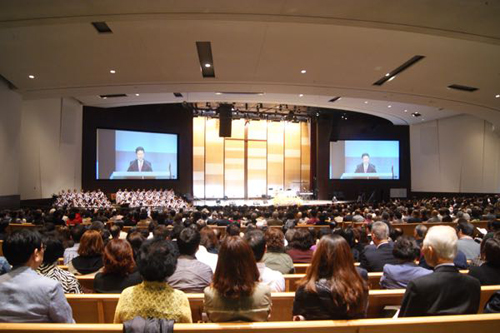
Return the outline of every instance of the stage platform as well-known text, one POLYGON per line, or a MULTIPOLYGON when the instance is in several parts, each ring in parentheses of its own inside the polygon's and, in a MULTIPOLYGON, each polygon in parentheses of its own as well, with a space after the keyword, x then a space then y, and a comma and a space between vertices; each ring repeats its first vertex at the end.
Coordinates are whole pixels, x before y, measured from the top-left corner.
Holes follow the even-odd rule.
MULTIPOLYGON (((213 199, 214 200, 194 200, 193 205, 198 207, 201 206, 206 206, 210 207, 219 206, 248 206, 267 207, 273 205, 273 200, 271 199, 266 201, 261 199, 249 200, 238 199, 230 200, 232 199, 224 200, 220 200, 220 203, 217 203, 217 200, 213 199)), ((303 200, 300 206, 324 206, 332 204, 332 201, 326 200, 303 200)), ((347 203, 350 201, 337 201, 337 204, 347 203)))

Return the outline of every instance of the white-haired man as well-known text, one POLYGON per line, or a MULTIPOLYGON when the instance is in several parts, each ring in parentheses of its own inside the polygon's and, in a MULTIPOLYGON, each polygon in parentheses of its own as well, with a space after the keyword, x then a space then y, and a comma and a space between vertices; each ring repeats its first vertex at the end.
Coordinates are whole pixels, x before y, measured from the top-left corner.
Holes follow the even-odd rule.
POLYGON ((393 255, 393 243, 389 242, 389 225, 383 222, 376 222, 372 224, 371 235, 373 241, 373 245, 367 245, 362 252, 360 256, 360 267, 365 269, 370 272, 382 272, 385 264, 397 264, 398 260, 393 255))
POLYGON ((480 282, 475 278, 460 273, 453 262, 457 252, 457 236, 455 230, 448 226, 437 226, 430 228, 424 240, 422 250, 427 263, 434 268, 434 273, 415 279, 408 284, 403 300, 399 317, 423 316, 466 314, 474 314, 478 312, 481 292, 480 282))

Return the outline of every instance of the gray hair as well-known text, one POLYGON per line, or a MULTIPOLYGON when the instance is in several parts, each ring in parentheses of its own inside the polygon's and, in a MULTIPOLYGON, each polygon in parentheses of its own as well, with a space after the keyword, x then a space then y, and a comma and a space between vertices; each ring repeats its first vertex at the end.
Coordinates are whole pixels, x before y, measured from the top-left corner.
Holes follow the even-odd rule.
POLYGON ((428 229, 427 226, 423 225, 424 224, 420 224, 415 227, 416 234, 419 235, 417 236, 424 238, 426 234, 428 229))
POLYGON ((423 247, 431 247, 435 251, 437 256, 442 259, 452 260, 456 257, 457 251, 457 244, 458 238, 455 229, 449 226, 434 226, 429 229, 423 242, 423 247))
POLYGON ((376 222, 374 223, 373 223, 371 231, 373 236, 377 239, 380 240, 385 240, 389 238, 389 228, 387 224, 383 222, 376 222))

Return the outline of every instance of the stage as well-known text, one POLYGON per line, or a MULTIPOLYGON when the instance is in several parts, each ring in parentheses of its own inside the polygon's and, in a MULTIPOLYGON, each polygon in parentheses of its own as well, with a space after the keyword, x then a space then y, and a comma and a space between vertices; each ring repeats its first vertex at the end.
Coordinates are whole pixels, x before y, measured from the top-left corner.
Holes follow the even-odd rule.
MULTIPOLYGON (((253 200, 251 199, 247 200, 241 199, 237 199, 219 200, 221 203, 217 203, 218 200, 212 199, 214 200, 194 200, 193 205, 198 207, 203 206, 213 207, 216 206, 247 206, 266 207, 274 205, 273 203, 273 199, 267 200, 257 199, 253 200)), ((324 206, 332 204, 332 201, 326 200, 302 200, 300 206, 324 206)), ((348 203, 350 201, 337 201, 336 204, 348 203)), ((287 206, 286 204, 282 206, 287 206)))

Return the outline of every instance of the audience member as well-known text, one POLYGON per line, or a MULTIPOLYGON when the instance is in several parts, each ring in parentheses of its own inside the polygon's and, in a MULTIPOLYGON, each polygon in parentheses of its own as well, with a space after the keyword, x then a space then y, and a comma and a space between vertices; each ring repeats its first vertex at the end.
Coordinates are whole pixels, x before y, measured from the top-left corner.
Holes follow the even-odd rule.
POLYGON ((389 241, 389 228, 385 222, 374 222, 371 229, 371 234, 373 245, 367 245, 360 255, 360 266, 370 272, 382 272, 385 264, 397 264, 397 259, 392 255, 393 243, 389 241))
POLYGON ((393 256, 400 262, 397 264, 385 264, 383 268, 383 274, 380 280, 380 285, 386 289, 393 289, 406 288, 409 282, 418 277, 432 273, 432 271, 419 266, 415 262, 420 256, 420 249, 413 237, 407 236, 401 236, 395 243, 393 249, 393 256))
POLYGON ((141 284, 127 288, 121 293, 115 313, 114 323, 122 323, 138 316, 145 318, 152 318, 173 320, 178 323, 192 323, 191 311, 188 298, 182 291, 174 289, 165 282, 167 278, 173 274, 176 268, 177 262, 173 247, 170 241, 158 239, 146 240, 138 252, 137 261, 137 265, 143 280, 141 284))
POLYGON ((193 228, 184 228, 177 239, 177 243, 180 255, 177 260, 177 265, 174 274, 169 277, 167 281, 170 286, 188 293, 201 293, 212 281, 212 277, 213 273, 211 267, 196 259, 195 255, 199 248, 201 237, 199 231, 193 228))
POLYGON ((481 287, 478 280, 470 276, 460 273, 453 263, 457 250, 457 236, 455 230, 448 226, 435 226, 430 228, 424 240, 422 251, 427 261, 434 269, 433 273, 415 279, 409 282, 403 299, 399 317, 405 317, 462 314, 473 314, 478 312, 481 291, 481 287))
POLYGON ((355 268, 353 258, 348 243, 343 237, 336 235, 329 235, 321 238, 315 251, 311 265, 305 276, 298 284, 293 306, 294 320, 323 320, 363 318, 366 314, 368 303, 368 285, 355 268))
POLYGON ((94 290, 98 293, 120 293, 127 288, 138 284, 142 282, 142 279, 136 267, 136 264, 133 255, 133 251, 131 246, 126 240, 118 239, 113 239, 105 246, 103 256, 103 267, 102 272, 98 272, 95 276, 94 281, 94 290))
POLYGON ((457 226, 458 239, 457 246, 458 250, 464 253, 467 260, 471 260, 480 256, 480 246, 472 237, 474 233, 475 227, 471 223, 465 222, 458 223, 457 226))
POLYGON ((75 275, 84 275, 96 273, 98 271, 103 267, 102 254, 103 256, 104 244, 101 235, 98 231, 92 230, 88 230, 82 236, 78 250, 78 256, 71 261, 68 266, 68 270, 75 275))
POLYGON ((308 229, 300 227, 294 229, 295 230, 288 248, 287 253, 292 259, 294 263, 310 263, 312 259, 313 252, 311 248, 314 244, 312 236, 308 229))
POLYGON ((265 234, 266 245, 267 247, 266 252, 262 260, 266 266, 273 270, 281 272, 283 274, 293 274, 295 271, 292 258, 285 252, 284 236, 283 232, 279 229, 275 228, 268 228, 265 234))
POLYGON ((41 265, 36 270, 38 274, 45 276, 59 282, 63 288, 64 294, 77 294, 82 293, 82 289, 76 277, 70 272, 62 269, 57 266, 57 262, 64 252, 64 248, 62 242, 58 239, 54 237, 46 237, 43 241, 45 246, 43 261, 41 265))
POLYGON ((78 251, 80 244, 81 237, 82 237, 86 230, 84 226, 80 225, 76 225, 70 229, 71 239, 72 239, 74 243, 72 247, 69 247, 64 250, 63 259, 65 265, 68 265, 71 260, 78 256, 78 251))
POLYGON ((470 275, 476 278, 480 281, 481 285, 500 285, 500 233, 496 233, 494 237, 483 240, 481 252, 482 257, 485 262, 481 266, 477 267, 469 267, 469 274, 470 275))
POLYGON ((0 275, 4 274, 10 271, 11 270, 11 266, 10 265, 4 256, 0 256, 0 275))
POLYGON ((212 285, 208 287, 204 290, 205 298, 205 310, 210 321, 215 322, 248 321, 252 322, 261 321, 266 321, 270 314, 272 301, 271 300, 271 292, 269 286, 259 282, 260 276, 253 253, 247 242, 238 236, 226 236, 222 242, 219 253, 220 259, 217 264, 212 285))
POLYGON ((423 243, 423 239, 424 239, 428 229, 424 224, 420 224, 416 226, 414 230, 414 237, 416 242, 420 249, 421 248, 422 248, 423 243))
POLYGON ((260 281, 265 284, 269 286, 272 292, 285 292, 285 280, 282 273, 276 270, 274 270, 266 266, 265 262, 262 261, 263 257, 266 252, 266 242, 264 234, 261 230, 253 230, 246 233, 245 238, 252 250, 256 261, 260 276, 260 281))
POLYGON ((44 251, 44 246, 41 235, 36 231, 26 229, 15 232, 8 236, 3 245, 3 251, 7 260, 14 267, 11 271, 0 276, 0 294, 3 300, 0 304, 0 322, 21 323, 41 323, 45 322, 64 323, 73 323, 72 310, 67 301, 61 284, 49 278, 39 275, 35 271, 43 261, 44 251))

